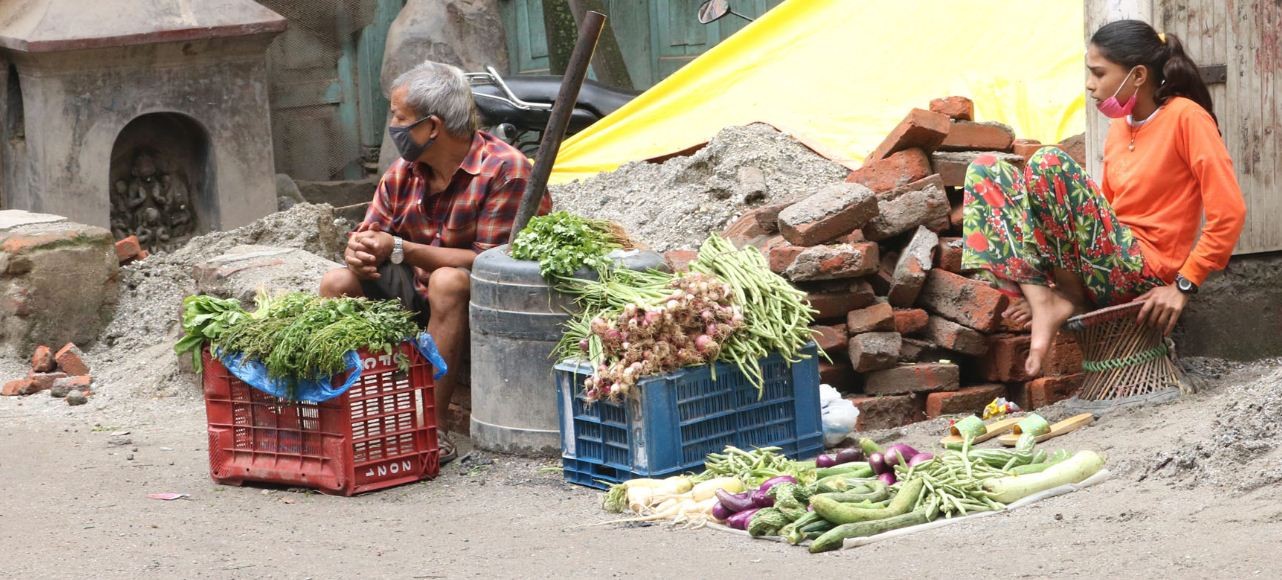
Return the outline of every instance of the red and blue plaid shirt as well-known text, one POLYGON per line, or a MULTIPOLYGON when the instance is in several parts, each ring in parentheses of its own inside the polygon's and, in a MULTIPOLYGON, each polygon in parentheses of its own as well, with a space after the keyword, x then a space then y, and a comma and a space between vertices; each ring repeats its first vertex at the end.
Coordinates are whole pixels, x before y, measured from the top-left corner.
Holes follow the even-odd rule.
MULTIPOLYGON (((356 231, 384 231, 411 242, 451 248, 470 249, 478 253, 507 242, 523 194, 530 176, 531 168, 528 158, 515 148, 489 134, 478 131, 473 137, 470 150, 446 188, 438 193, 428 193, 430 167, 397 159, 382 177, 366 216, 356 231)), ((427 272, 417 269, 417 290, 426 296, 427 272)), ((538 211, 539 216, 548 213, 552 205, 551 195, 545 193, 538 211)))

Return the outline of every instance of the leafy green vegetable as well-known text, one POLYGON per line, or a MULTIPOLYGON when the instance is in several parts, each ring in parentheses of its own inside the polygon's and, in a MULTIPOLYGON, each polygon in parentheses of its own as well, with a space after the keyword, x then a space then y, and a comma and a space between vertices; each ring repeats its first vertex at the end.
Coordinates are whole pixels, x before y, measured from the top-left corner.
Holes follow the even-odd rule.
MULTIPOLYGON (((237 353, 264 362, 269 377, 291 383, 303 379, 322 379, 346 370, 345 355, 348 351, 361 349, 393 355, 401 341, 419 332, 412 313, 404 310, 396 300, 378 301, 361 298, 323 298, 300 291, 278 295, 258 294, 256 311, 246 314, 235 300, 221 300, 205 296, 194 296, 185 300, 184 327, 187 334, 175 348, 181 353, 192 351, 198 359, 200 346, 207 340, 218 351, 237 353)), ((399 363, 405 367, 409 361, 401 359, 399 363)))
POLYGON ((198 373, 202 371, 201 346, 207 341, 214 342, 221 339, 228 328, 240 323, 247 315, 236 299, 221 299, 205 295, 186 296, 183 302, 184 310, 182 324, 187 334, 175 346, 175 351, 178 355, 191 354, 194 368, 198 373))
POLYGON ((509 253, 514 259, 539 261, 540 273, 546 279, 568 278, 581 269, 603 270, 611 264, 606 256, 610 251, 627 246, 627 240, 618 227, 610 221, 586 218, 562 211, 533 218, 512 243, 509 253))

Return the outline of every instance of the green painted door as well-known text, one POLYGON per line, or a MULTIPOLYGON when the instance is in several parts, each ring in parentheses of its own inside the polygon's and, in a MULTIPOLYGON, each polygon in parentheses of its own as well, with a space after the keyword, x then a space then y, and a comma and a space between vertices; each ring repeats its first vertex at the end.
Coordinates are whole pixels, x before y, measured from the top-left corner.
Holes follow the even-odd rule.
MULTIPOLYGON (((721 41, 746 26, 748 22, 731 14, 713 24, 705 25, 698 22, 696 15, 702 0, 607 0, 607 22, 613 28, 635 89, 648 88, 721 41)), ((542 17, 542 0, 500 0, 506 31, 512 74, 548 74, 547 42, 542 17)), ((756 18, 784 0, 729 0, 734 11, 756 18)))

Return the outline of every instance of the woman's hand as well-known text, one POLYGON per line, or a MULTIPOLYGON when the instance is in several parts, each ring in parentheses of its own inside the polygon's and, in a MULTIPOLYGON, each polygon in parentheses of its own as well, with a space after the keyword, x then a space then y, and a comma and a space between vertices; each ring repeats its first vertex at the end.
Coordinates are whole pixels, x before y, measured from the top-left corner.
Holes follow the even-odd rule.
POLYGON ((1139 313, 1137 321, 1142 324, 1146 324, 1155 328, 1163 329, 1164 335, 1169 335, 1173 330, 1182 312, 1188 301, 1188 295, 1182 292, 1174 284, 1155 288, 1138 297, 1135 301, 1144 303, 1139 313))

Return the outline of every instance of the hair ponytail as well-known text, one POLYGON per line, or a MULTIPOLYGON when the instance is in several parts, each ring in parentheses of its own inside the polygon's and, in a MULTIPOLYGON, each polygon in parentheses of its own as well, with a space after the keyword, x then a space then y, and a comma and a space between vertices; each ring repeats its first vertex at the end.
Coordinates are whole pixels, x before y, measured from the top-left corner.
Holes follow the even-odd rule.
POLYGON ((1174 34, 1166 33, 1165 38, 1165 60, 1160 69, 1161 85, 1156 89, 1155 98, 1159 103, 1163 103, 1171 97, 1180 96, 1187 98, 1199 104, 1218 122, 1213 109, 1213 102, 1208 88, 1202 79, 1200 71, 1197 66, 1184 50, 1182 42, 1174 34))
POLYGON ((1212 98, 1196 64, 1184 50, 1183 44, 1177 36, 1169 33, 1160 36, 1148 23, 1136 20, 1120 20, 1103 25, 1092 37, 1090 42, 1097 47, 1107 59, 1128 68, 1145 65, 1158 85, 1154 98, 1160 106, 1172 97, 1179 96, 1187 98, 1197 103, 1209 113, 1218 125, 1218 120, 1214 113, 1212 98))

